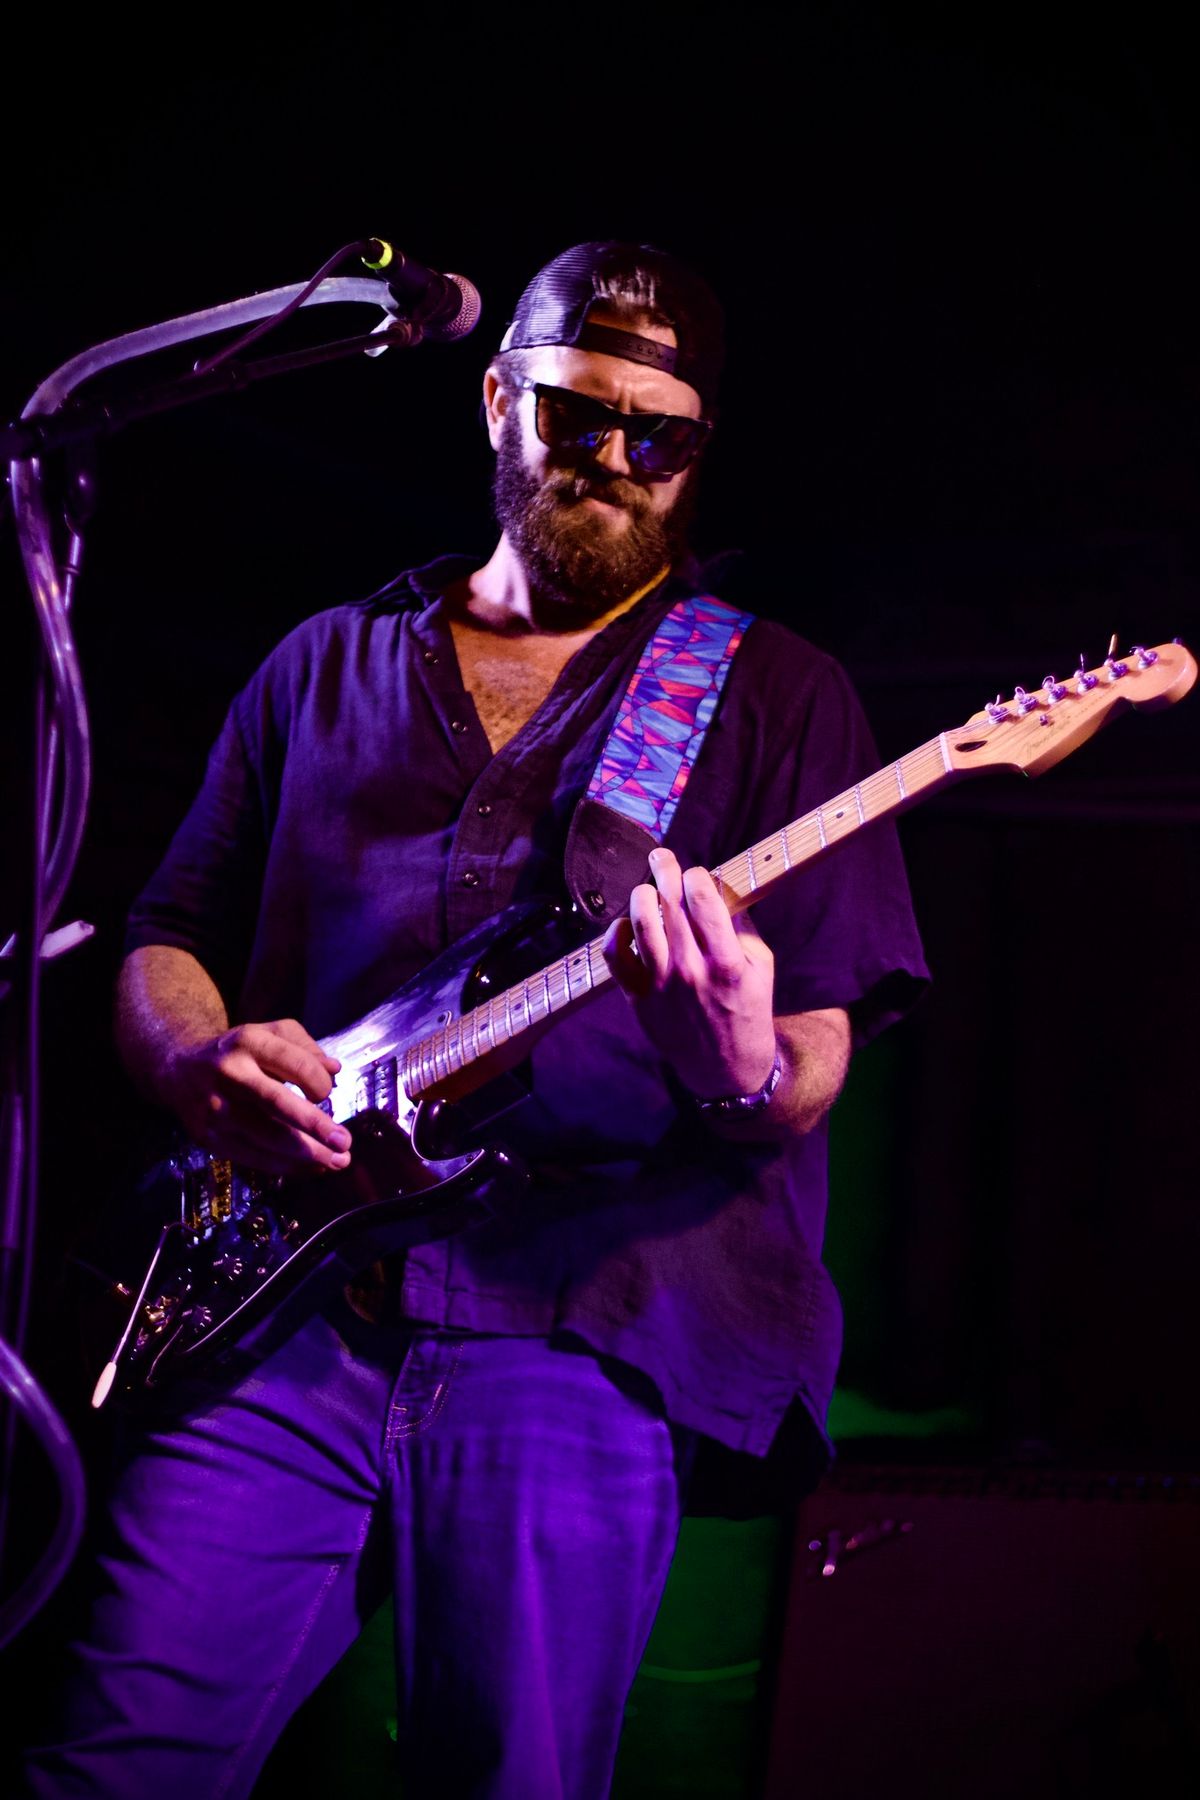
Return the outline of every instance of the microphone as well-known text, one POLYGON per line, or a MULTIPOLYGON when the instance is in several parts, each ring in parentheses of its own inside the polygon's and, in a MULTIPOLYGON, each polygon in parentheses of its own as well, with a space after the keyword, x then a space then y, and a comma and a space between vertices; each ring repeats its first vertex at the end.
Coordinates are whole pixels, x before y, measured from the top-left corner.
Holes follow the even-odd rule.
POLYGON ((467 278, 452 273, 440 274, 407 256, 385 240, 373 238, 367 240, 361 258, 366 267, 384 276, 385 282, 402 315, 419 329, 420 336, 439 341, 453 341, 470 333, 478 322, 482 308, 480 293, 467 278))

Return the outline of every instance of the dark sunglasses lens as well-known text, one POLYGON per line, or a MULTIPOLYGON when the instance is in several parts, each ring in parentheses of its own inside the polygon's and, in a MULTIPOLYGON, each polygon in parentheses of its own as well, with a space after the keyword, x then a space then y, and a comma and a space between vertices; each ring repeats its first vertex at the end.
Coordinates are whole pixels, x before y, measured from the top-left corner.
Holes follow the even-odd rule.
POLYGON ((561 450, 576 448, 595 449, 611 423, 607 408, 585 396, 575 394, 566 389, 538 388, 537 393, 537 428, 540 439, 549 447, 561 450))
POLYGON ((626 433, 627 454, 632 465, 648 474, 670 474, 678 472, 687 466, 703 443, 706 435, 705 428, 698 423, 676 415, 661 415, 647 418, 647 429, 640 435, 628 429, 626 433))

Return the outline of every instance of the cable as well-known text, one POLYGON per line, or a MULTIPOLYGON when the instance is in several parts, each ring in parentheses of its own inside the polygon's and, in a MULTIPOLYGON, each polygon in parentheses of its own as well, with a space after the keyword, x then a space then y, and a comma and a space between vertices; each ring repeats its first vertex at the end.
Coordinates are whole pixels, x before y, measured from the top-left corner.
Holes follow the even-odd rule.
POLYGON ((12 1596, 0 1604, 0 1648, 9 1642, 41 1607, 59 1583, 73 1559, 84 1528, 86 1493, 81 1457, 63 1420, 17 1354, 0 1338, 0 1383, 21 1411, 47 1455, 58 1479, 61 1501, 55 1528, 43 1555, 12 1596))

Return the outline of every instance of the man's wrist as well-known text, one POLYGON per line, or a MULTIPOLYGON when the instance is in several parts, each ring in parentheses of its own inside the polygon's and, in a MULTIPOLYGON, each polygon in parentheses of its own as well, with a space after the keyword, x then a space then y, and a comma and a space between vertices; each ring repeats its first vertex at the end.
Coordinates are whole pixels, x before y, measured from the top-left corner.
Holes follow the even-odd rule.
POLYGON ((764 1111, 769 1105, 782 1080, 783 1062, 781 1051, 777 1043, 771 1070, 761 1087, 749 1092, 704 1099, 693 1096, 693 1105, 703 1117, 715 1120, 730 1120, 751 1117, 764 1111))

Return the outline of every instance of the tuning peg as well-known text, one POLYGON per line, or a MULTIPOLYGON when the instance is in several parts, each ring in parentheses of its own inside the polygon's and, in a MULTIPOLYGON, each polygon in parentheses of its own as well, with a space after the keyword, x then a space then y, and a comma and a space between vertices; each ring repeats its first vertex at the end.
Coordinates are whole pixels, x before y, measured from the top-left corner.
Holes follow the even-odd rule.
POLYGON ((1137 667, 1144 669, 1152 666, 1159 660, 1157 651, 1140 646, 1134 645, 1131 652, 1137 659, 1137 667))
POLYGON ((1056 704, 1064 698, 1067 692, 1066 685, 1058 682, 1052 673, 1043 678, 1042 686, 1048 704, 1056 704))
POLYGON ((1108 681, 1115 681, 1128 674, 1128 664, 1119 660, 1110 654, 1106 659, 1105 665, 1108 681))
POLYGON ((995 722, 1002 722, 1010 716, 1007 708, 1002 702, 999 692, 994 702, 987 703, 985 709, 990 718, 995 722))
POLYGON ((1098 677, 1086 671, 1086 656, 1081 652, 1080 659, 1080 666, 1076 676, 1076 692, 1082 695, 1093 689, 1098 683, 1098 677))
POLYGON ((1014 701, 1020 714, 1025 715, 1037 709, 1040 704, 1036 694, 1027 692, 1022 686, 1016 685, 1014 692, 1014 701))

